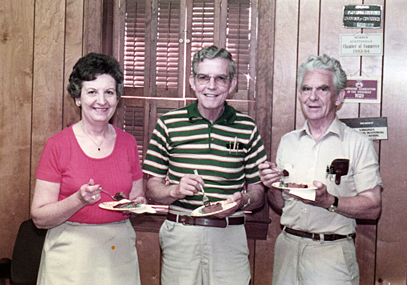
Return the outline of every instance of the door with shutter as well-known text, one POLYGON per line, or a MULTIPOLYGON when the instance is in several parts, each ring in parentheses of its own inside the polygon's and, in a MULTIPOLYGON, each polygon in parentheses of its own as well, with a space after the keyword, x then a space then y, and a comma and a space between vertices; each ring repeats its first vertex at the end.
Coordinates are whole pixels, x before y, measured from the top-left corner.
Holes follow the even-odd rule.
MULTIPOLYGON (((235 91, 228 99, 228 103, 238 110, 251 116, 256 120, 255 107, 256 60, 257 30, 257 1, 251 0, 126 0, 124 54, 125 90, 120 109, 118 113, 123 115, 117 124, 135 136, 138 141, 141 161, 145 154, 150 138, 158 117, 170 110, 189 104, 196 99, 189 85, 188 79, 191 73, 191 65, 193 54, 205 46, 215 45, 227 48, 232 54, 237 66, 238 85, 235 91)), ((266 239, 269 220, 267 203, 262 210, 248 217, 249 235, 253 238, 266 239)))
POLYGON ((256 22, 255 17, 257 12, 254 1, 246 0, 195 0, 191 1, 183 0, 126 0, 124 52, 125 89, 121 107, 125 116, 119 122, 119 126, 133 134, 140 145, 140 157, 143 157, 146 148, 157 118, 163 113, 157 110, 168 110, 189 104, 196 98, 189 85, 188 79, 191 73, 191 62, 194 53, 204 47, 214 45, 226 47, 232 54, 237 66, 238 85, 235 92, 229 97, 228 102, 240 111, 249 114, 255 119, 254 107, 255 103, 255 80, 256 22), (132 118, 139 121, 133 123, 132 118))

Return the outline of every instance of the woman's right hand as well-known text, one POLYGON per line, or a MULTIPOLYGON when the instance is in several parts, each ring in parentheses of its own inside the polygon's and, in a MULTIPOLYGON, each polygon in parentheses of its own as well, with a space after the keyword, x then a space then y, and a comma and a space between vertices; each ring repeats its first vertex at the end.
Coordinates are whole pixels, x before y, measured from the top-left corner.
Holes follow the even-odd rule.
POLYGON ((77 193, 78 193, 78 197, 81 202, 86 205, 94 204, 100 200, 101 196, 99 189, 100 185, 96 184, 95 186, 93 179, 90 179, 89 183, 81 186, 77 193))

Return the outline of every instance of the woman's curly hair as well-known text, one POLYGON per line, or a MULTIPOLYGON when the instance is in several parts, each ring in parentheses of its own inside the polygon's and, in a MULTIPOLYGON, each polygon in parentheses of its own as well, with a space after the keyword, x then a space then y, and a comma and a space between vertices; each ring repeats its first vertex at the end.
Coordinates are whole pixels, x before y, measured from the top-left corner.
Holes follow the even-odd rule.
POLYGON ((92 81, 96 79, 98 75, 107 74, 111 76, 115 79, 116 83, 116 92, 118 100, 121 96, 123 91, 123 73, 120 68, 120 65, 116 59, 112 56, 104 54, 94 53, 90 53, 85 56, 79 59, 73 68, 73 70, 69 78, 69 83, 67 87, 67 90, 73 99, 81 97, 81 90, 83 81, 92 81))

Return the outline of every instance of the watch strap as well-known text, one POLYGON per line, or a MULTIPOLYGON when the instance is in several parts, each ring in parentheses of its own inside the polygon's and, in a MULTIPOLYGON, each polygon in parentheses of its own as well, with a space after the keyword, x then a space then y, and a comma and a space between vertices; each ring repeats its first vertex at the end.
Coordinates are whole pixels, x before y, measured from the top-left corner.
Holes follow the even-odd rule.
POLYGON ((334 201, 332 205, 327 208, 327 210, 331 212, 335 212, 338 206, 339 198, 335 196, 334 197, 334 201))
POLYGON ((247 197, 248 195, 248 199, 246 203, 246 204, 243 205, 243 207, 241 207, 242 210, 248 207, 251 203, 251 198, 250 194, 246 193, 247 197))

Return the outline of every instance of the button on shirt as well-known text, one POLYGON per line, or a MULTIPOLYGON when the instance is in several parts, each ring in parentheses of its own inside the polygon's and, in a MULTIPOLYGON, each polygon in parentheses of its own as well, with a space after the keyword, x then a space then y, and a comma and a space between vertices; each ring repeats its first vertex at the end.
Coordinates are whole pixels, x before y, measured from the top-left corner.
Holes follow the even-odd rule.
MULTIPOLYGON (((316 142, 311 135, 306 121, 302 129, 290 132, 282 137, 277 154, 277 164, 279 168, 289 170, 289 176, 286 181, 306 183, 312 184, 315 180, 325 184, 329 193, 339 197, 352 197, 365 190, 372 189, 381 183, 377 155, 371 140, 365 135, 348 127, 336 117, 326 133, 316 142), (335 185, 335 175, 327 175, 326 168, 336 159, 349 159, 349 167, 347 175, 341 176, 341 181, 339 185, 335 185)), ((333 233, 346 235, 355 232, 356 224, 355 219, 349 218, 334 212, 330 212, 323 208, 306 204, 284 193, 285 204, 280 223, 291 228, 316 233, 333 233)))

